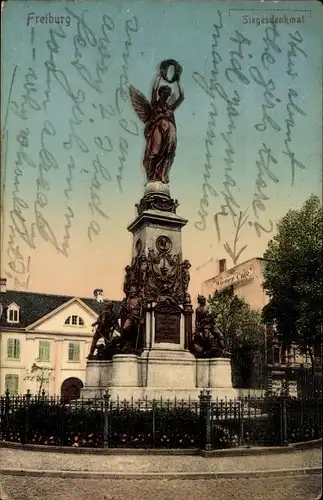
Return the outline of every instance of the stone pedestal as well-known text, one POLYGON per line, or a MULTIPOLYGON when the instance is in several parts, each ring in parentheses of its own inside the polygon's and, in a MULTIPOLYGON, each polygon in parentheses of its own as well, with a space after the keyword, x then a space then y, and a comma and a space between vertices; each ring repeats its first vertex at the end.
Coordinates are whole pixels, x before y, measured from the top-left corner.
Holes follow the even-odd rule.
POLYGON ((111 387, 139 387, 140 383, 139 378, 139 371, 138 356, 129 354, 127 355, 114 355, 112 362, 112 374, 111 387))
POLYGON ((210 372, 209 368, 210 360, 208 359, 199 358, 197 359, 196 360, 196 371, 197 387, 202 389, 203 388, 208 388, 209 386, 209 376, 210 372))
POLYGON ((129 342, 137 338, 129 352, 141 352, 140 356, 132 354, 115 355, 111 362, 88 361, 85 387, 82 395, 91 394, 97 389, 97 395, 102 395, 103 385, 112 399, 143 399, 191 399, 197 401, 201 389, 211 389, 213 398, 234 397, 231 379, 231 365, 229 359, 196 359, 188 350, 191 343, 192 331, 192 310, 191 301, 188 291, 190 263, 183 259, 181 231, 188 221, 176 214, 177 202, 170 197, 169 186, 159 182, 150 182, 146 185, 144 195, 137 207, 138 215, 128 228, 133 236, 131 265, 127 266, 124 285, 125 297, 125 316, 127 320, 123 324, 129 342))
POLYGON ((84 388, 81 391, 81 397, 91 399, 96 397, 98 398, 102 397, 108 387, 111 386, 112 380, 112 361, 96 360, 88 360, 86 367, 86 375, 84 388))
POLYGON ((142 378, 142 386, 149 388, 168 389, 176 390, 180 389, 191 390, 196 387, 196 364, 194 356, 190 352, 183 350, 157 349, 151 349, 143 352, 140 358, 142 378))
POLYGON ((232 388, 232 377, 231 364, 231 360, 227 358, 211 358, 209 361, 209 387, 214 388, 232 388))
POLYGON ((133 234, 133 257, 137 256, 138 242, 139 239, 143 253, 148 253, 149 249, 155 249, 155 245, 156 241, 159 236, 167 236, 172 242, 171 253, 181 253, 182 249, 181 240, 181 228, 187 224, 187 220, 175 214, 154 210, 148 210, 139 215, 127 229, 133 234))
POLYGON ((182 349, 159 349, 155 347, 143 351, 141 356, 131 355, 115 355, 111 361, 102 361, 92 360, 87 363, 85 386, 82 390, 81 397, 92 399, 96 397, 100 398, 107 391, 112 401, 118 399, 124 400, 137 399, 180 399, 198 401, 198 396, 201 390, 206 389, 211 390, 213 400, 218 399, 232 399, 238 396, 237 390, 232 388, 230 358, 196 359, 189 351, 182 349))

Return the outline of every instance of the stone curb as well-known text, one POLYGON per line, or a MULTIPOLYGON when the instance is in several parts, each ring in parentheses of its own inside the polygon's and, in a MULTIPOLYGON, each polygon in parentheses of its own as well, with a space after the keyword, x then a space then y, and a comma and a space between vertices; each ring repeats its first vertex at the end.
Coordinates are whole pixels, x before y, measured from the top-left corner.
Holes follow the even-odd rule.
POLYGON ((54 470, 14 469, 0 469, 0 474, 4 475, 17 476, 39 477, 60 478, 91 479, 132 479, 145 480, 168 479, 224 479, 259 477, 295 476, 317 474, 322 474, 322 467, 311 467, 309 468, 281 469, 277 470, 262 470, 222 472, 135 472, 131 473, 117 472, 72 471, 54 470))
POLYGON ((217 450, 213 450, 207 451, 199 449, 142 449, 120 448, 77 448, 61 446, 36 445, 30 444, 23 445, 19 443, 0 441, 0 449, 5 448, 28 451, 60 453, 82 454, 101 455, 152 455, 181 456, 185 455, 190 456, 194 456, 213 457, 218 456, 225 457, 251 455, 259 455, 291 453, 300 450, 318 449, 322 448, 322 439, 290 444, 284 447, 245 447, 217 450))

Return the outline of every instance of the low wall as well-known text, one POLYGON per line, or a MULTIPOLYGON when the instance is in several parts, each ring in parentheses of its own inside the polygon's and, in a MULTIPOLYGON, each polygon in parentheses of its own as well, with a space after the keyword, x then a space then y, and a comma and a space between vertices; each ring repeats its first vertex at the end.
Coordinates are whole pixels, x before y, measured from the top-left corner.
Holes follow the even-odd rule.
POLYGON ((233 456, 254 455, 279 454, 290 453, 299 450, 322 449, 322 439, 298 443, 294 443, 284 447, 246 447, 207 451, 196 448, 192 449, 143 449, 121 448, 87 448, 26 444, 17 443, 4 441, 0 442, 0 448, 17 449, 29 451, 66 453, 77 454, 116 455, 186 455, 190 456, 195 455, 199 455, 204 457, 219 456, 226 457, 233 456))

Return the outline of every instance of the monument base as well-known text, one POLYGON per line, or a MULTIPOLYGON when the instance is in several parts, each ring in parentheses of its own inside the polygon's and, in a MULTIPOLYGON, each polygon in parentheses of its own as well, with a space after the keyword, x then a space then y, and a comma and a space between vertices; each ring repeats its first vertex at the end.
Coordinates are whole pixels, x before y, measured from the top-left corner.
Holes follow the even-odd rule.
MULTIPOLYGON (((164 401, 175 401, 173 400, 189 402, 187 401, 198 402, 199 400, 199 396, 203 388, 198 388, 183 390, 185 389, 170 389, 166 387, 162 388, 149 387, 141 388, 133 388, 131 391, 129 387, 123 387, 117 388, 113 387, 109 387, 106 392, 110 397, 110 401, 128 401, 135 400, 133 401, 144 400, 151 401, 155 400, 164 401)), ((238 389, 218 388, 205 388, 211 391, 212 397, 212 401, 221 400, 233 400, 238 397, 238 389)))
POLYGON ((151 400, 155 399, 170 400, 186 400, 197 401, 201 390, 211 390, 212 400, 221 399, 233 399, 238 397, 238 390, 232 388, 231 373, 231 360, 226 358, 196 359, 190 352, 183 350, 151 349, 143 351, 142 356, 130 355, 117 355, 110 361, 89 360, 87 364, 85 386, 82 390, 81 397, 89 399, 102 398, 105 393, 109 394, 111 400, 151 400))

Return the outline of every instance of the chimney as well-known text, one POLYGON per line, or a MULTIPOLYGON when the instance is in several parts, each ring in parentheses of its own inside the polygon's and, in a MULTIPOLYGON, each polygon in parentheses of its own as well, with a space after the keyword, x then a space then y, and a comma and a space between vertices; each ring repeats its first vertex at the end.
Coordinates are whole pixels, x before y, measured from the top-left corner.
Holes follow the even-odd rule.
POLYGON ((226 271, 226 259, 220 259, 219 262, 219 273, 222 273, 226 271))
POLYGON ((103 289, 95 289, 93 293, 94 293, 94 296, 97 301, 98 302, 102 302, 104 301, 103 296, 103 289))
POLYGON ((7 290, 7 282, 6 278, 0 278, 0 293, 5 293, 7 290))

